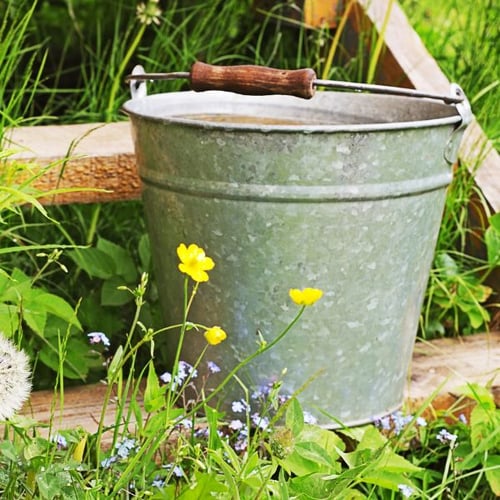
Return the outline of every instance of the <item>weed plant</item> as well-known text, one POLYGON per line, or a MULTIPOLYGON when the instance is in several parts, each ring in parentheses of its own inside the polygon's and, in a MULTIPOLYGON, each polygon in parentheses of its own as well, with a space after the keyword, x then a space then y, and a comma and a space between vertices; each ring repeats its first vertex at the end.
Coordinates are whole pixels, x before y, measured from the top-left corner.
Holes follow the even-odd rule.
MULTIPOLYGON (((324 78, 371 81, 375 78, 383 33, 362 33, 357 48, 346 50, 344 33, 351 2, 347 6, 335 32, 320 28, 307 28, 286 10, 288 3, 279 3, 253 10, 251 1, 208 2, 174 1, 164 6, 152 1, 149 13, 126 2, 83 0, 56 4, 41 0, 35 3, 5 2, 5 19, 17 20, 18 30, 8 30, 4 21, 5 46, 14 48, 1 54, 11 62, 3 66, 11 69, 4 79, 7 95, 13 95, 9 123, 14 124, 37 111, 64 121, 110 120, 120 118, 120 104, 129 97, 122 78, 139 61, 150 71, 185 71, 196 58, 219 64, 254 63, 289 68, 311 66, 324 78), (28 62, 25 75, 19 75, 12 69, 21 59, 28 62), (32 77, 32 68, 40 70, 32 77)), ((132 303, 115 292, 118 284, 131 284, 143 270, 152 273, 140 202, 104 205, 53 207, 46 209, 51 218, 61 222, 57 225, 50 224, 36 212, 23 211, 18 220, 11 219, 18 241, 28 244, 92 245, 96 247, 64 253, 59 259, 64 267, 76 269, 68 275, 54 267, 40 274, 40 261, 26 253, 10 254, 6 266, 12 270, 16 267, 37 276, 40 284, 79 308, 79 319, 83 328, 90 327, 98 314, 111 338, 118 334, 133 314, 132 303)), ((476 188, 462 164, 450 190, 421 324, 421 336, 428 338, 485 330, 491 316, 488 309, 492 291, 484 281, 499 262, 491 257, 481 260, 469 256, 466 242, 471 231, 468 211, 476 188)), ((412 21, 450 78, 462 83, 480 116, 493 116, 490 111, 498 89, 494 64, 497 47, 491 16, 494 10, 490 0, 483 0, 482 9, 463 4, 458 0, 450 0, 445 10, 453 22, 439 17, 428 3, 404 3, 412 21), (472 68, 479 54, 484 59, 475 78, 472 68), (481 38, 481 47, 474 46, 481 38)), ((158 326, 154 286, 150 286, 150 297, 142 314, 158 326)), ((155 83, 154 92, 179 89, 184 83, 179 82, 155 83)), ((496 238, 489 237, 488 256, 495 252, 490 247, 496 238)))
MULTIPOLYGON (((199 498, 240 499, 247 498, 370 498, 374 499, 405 498, 493 498, 500 490, 500 414, 489 391, 476 386, 467 386, 463 392, 475 402, 475 407, 467 416, 454 407, 457 414, 432 415, 429 401, 413 415, 397 412, 358 428, 339 428, 333 432, 318 426, 300 403, 297 394, 282 394, 279 381, 262 388, 245 388, 244 393, 256 395, 232 402, 232 416, 218 411, 217 397, 223 397, 224 386, 248 363, 280 342, 286 342, 287 333, 323 294, 319 289, 290 290, 290 298, 299 307, 288 326, 271 340, 260 339, 255 351, 228 372, 216 386, 210 386, 209 377, 221 370, 209 358, 211 351, 227 338, 226 332, 218 326, 207 327, 189 322, 189 312, 199 286, 208 280, 214 262, 197 245, 178 246, 179 269, 184 275, 184 310, 182 322, 156 331, 137 321, 146 296, 147 274, 143 274, 138 287, 123 290, 133 296, 137 312, 126 337, 110 354, 111 343, 105 333, 97 331, 87 334, 89 345, 106 361, 105 394, 97 431, 92 434, 83 429, 61 429, 54 410, 47 428, 25 416, 14 417, 4 423, 4 438, 0 443, 0 492, 3 498, 199 498), (181 338, 171 372, 158 372, 153 362, 158 338, 179 329, 181 338), (189 342, 190 335, 204 335, 207 344, 194 365, 186 364, 180 357, 182 342, 189 342), (150 361, 142 368, 136 365, 138 351, 143 348, 150 353, 150 361), (198 381, 198 371, 202 363, 208 366, 208 378, 198 381), (112 426, 105 425, 104 416, 113 409, 116 417, 112 426), (186 399, 184 391, 196 386, 197 397, 186 399)), ((60 369, 54 390, 54 399, 64 405, 64 359, 68 353, 64 339, 59 346, 60 369)))

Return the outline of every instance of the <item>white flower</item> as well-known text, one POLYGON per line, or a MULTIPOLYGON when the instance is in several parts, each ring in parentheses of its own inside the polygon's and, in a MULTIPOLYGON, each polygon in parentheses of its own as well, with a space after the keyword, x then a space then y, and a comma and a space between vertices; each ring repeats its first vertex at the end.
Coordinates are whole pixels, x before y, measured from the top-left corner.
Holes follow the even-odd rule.
POLYGON ((457 435, 451 433, 444 428, 440 430, 440 431, 436 436, 437 439, 443 444, 449 444, 452 448, 456 445, 457 435))
POLYGON ((0 332, 0 420, 4 420, 13 416, 15 412, 19 410, 29 395, 31 390, 30 371, 28 358, 24 352, 17 349, 12 342, 7 340, 0 332))
POLYGON ((409 498, 413 495, 414 491, 413 488, 405 484, 400 484, 399 483, 398 488, 403 496, 403 497, 408 498, 409 498))

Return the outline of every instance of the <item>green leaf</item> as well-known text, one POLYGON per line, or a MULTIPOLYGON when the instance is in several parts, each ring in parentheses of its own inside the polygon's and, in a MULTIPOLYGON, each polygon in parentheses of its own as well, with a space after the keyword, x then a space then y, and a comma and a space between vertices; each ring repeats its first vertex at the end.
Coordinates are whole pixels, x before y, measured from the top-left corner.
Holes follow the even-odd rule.
POLYGON ((17 306, 5 304, 0 303, 0 331, 8 338, 12 337, 19 328, 19 317, 18 310, 17 306))
POLYGON ((15 445, 10 441, 9 441, 3 440, 5 441, 0 441, 0 455, 2 455, 8 459, 9 460, 15 463, 18 463, 19 459, 19 457, 17 453, 15 445))
POLYGON ((154 367, 153 361, 148 362, 148 372, 145 391, 144 394, 144 405, 146 412, 151 413, 160 410, 165 406, 165 392, 166 386, 160 387, 159 380, 154 367))
POLYGON ((135 264, 128 251, 122 247, 114 243, 103 238, 99 238, 96 247, 99 250, 103 252, 111 258, 114 262, 114 267, 116 271, 116 274, 124 279, 126 283, 135 283, 138 278, 138 272, 135 264))
POLYGON ((210 498, 214 496, 213 493, 224 493, 228 491, 228 487, 217 480, 217 475, 213 473, 205 473, 197 471, 194 474, 194 478, 189 486, 185 488, 177 498, 180 500, 198 500, 204 498, 210 498))
POLYGON ((118 346, 118 347, 108 368, 108 379, 113 380, 121 366, 122 359, 124 354, 123 346, 122 345, 118 346))
MULTIPOLYGON (((476 383, 469 383, 465 385, 457 388, 453 391, 474 400, 479 403, 482 408, 494 410, 496 407, 494 397, 490 390, 486 387, 483 386, 476 383)), ((489 418, 489 415, 486 415, 487 419, 489 418)))
POLYGON ((33 290, 30 296, 29 304, 38 308, 46 313, 52 314, 81 330, 82 329, 75 312, 72 306, 62 298, 56 295, 40 290, 33 290))
POLYGON ((395 491, 399 491, 398 485, 402 484, 406 484, 408 480, 406 476, 402 474, 389 471, 381 468, 362 476, 362 481, 366 483, 371 484, 395 491))
POLYGON ((30 439, 28 443, 24 446, 23 453, 25 460, 29 461, 34 458, 44 456, 47 452, 48 444, 46 439, 40 438, 35 438, 30 439))
POLYGON ((45 330, 45 326, 47 319, 47 313, 43 308, 39 309, 36 303, 31 305, 28 301, 23 309, 23 314, 22 318, 30 328, 40 336, 44 338, 45 330))
POLYGON ((373 451, 380 449, 387 443, 387 439, 383 436, 377 428, 372 425, 365 427, 365 430, 358 446, 356 450, 369 449, 373 451))
POLYGON ((497 213, 489 217, 489 223, 492 228, 497 232, 500 234, 500 213, 497 213))
POLYGON ((28 293, 32 286, 31 279, 18 269, 16 267, 12 273, 11 277, 2 273, 0 276, 0 302, 10 302, 14 304, 19 304, 22 298, 28 293))
POLYGON ((142 235, 139 241, 138 247, 138 251, 141 265, 142 269, 149 272, 152 266, 151 261, 152 261, 150 244, 150 240, 147 233, 142 235))
POLYGON ((286 427, 290 429, 294 437, 296 437, 300 434, 304 427, 304 418, 302 409, 300 404, 297 398, 293 398, 289 401, 286 413, 286 427))
MULTIPOLYGON (((496 266, 500 265, 500 229, 495 225, 490 225, 485 232, 484 239, 487 251, 488 263, 492 266, 496 266)), ((492 219, 490 218, 490 224, 492 219)))
MULTIPOLYGON (((290 493, 293 498, 298 498, 310 500, 320 500, 332 498, 331 494, 333 486, 333 482, 324 480, 324 474, 315 473, 302 477, 292 478, 289 482, 290 493)), ((357 498, 355 497, 347 497, 350 498, 357 498)))
POLYGON ((110 278, 116 274, 116 268, 115 261, 106 253, 96 248, 84 248, 86 249, 71 250, 66 253, 75 263, 91 277, 99 278, 105 280, 110 278))
POLYGON ((119 290, 118 287, 124 285, 123 278, 119 277, 113 277, 103 282, 101 290, 101 296, 100 301, 102 306, 122 306, 134 300, 133 295, 126 290, 119 290))
POLYGON ((485 472, 487 480, 493 492, 496 496, 500 496, 500 455, 490 455, 487 459, 485 465, 485 472))

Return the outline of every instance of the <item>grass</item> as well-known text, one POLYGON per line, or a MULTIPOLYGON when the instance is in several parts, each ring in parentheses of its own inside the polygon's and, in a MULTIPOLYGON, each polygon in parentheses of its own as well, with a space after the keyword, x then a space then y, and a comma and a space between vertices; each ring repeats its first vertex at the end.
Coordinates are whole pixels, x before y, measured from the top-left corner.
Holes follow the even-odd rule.
MULTIPOLYGON (((238 368, 223 374, 211 392, 195 371, 208 361, 214 337, 208 335, 206 353, 191 368, 177 355, 170 374, 164 373, 162 339, 174 326, 164 327, 159 316, 149 248, 139 203, 44 208, 37 199, 43 194, 32 187, 39 173, 7 161, 11 152, 2 151, 0 201, 0 331, 31 355, 37 387, 53 387, 53 403, 48 425, 17 415, 4 422, 0 451, 0 493, 3 498, 203 498, 209 491, 217 498, 424 498, 489 499, 500 493, 500 414, 488 389, 468 384, 462 392, 476 403, 473 411, 465 415, 465 399, 443 413, 432 408, 432 396, 414 413, 397 413, 362 427, 331 432, 315 425, 299 402, 300 394, 284 394, 279 379, 255 396, 240 380, 238 368), (96 433, 79 428, 63 430, 55 410, 57 401, 63 407, 66 386, 101 379, 107 389, 96 433), (231 379, 242 385, 244 400, 235 402, 236 415, 222 415, 212 399, 231 379), (103 419, 113 404, 116 420, 108 428, 103 419), (197 387, 198 397, 188 405, 186 387, 197 387), (100 446, 107 435, 112 435, 110 448, 100 446), (110 336, 93 331, 96 324, 110 336)), ((152 16, 150 24, 137 22, 135 8, 126 2, 76 0, 63 2, 1 3, 0 96, 3 104, 0 131, 36 116, 57 122, 119 119, 121 102, 128 97, 122 77, 139 61, 151 71, 186 70, 197 57, 213 63, 253 62, 280 67, 312 66, 321 77, 363 81, 373 79, 380 46, 375 33, 365 33, 375 50, 367 55, 362 50, 347 60, 341 37, 325 29, 309 29, 286 17, 278 4, 267 13, 251 11, 249 1, 169 1, 158 26, 152 16)), ((487 256, 481 260, 468 256, 466 245, 470 233, 469 208, 474 195, 480 199, 465 165, 459 165, 448 199, 422 320, 425 337, 482 329, 489 319, 485 302, 491 292, 483 278, 500 263, 500 220, 495 218, 486 236, 487 256)), ((446 0, 446 4, 404 1, 406 11, 448 76, 463 85, 483 126, 497 145, 498 48, 493 1, 483 0, 473 5, 459 0, 446 0)), ((207 334, 207 327, 189 322, 189 309, 198 285, 186 278, 184 290, 185 316, 177 327, 184 337, 207 334)), ((0 364, 2 391, 13 390, 3 382, 17 366, 0 364)), ((263 336, 247 362, 273 346, 263 336)), ((314 314, 314 306, 290 315, 290 329, 305 314, 314 314)), ((155 91, 179 88, 180 82, 156 86, 155 91)), ((278 340, 286 342, 287 329, 278 340)))
POLYGON ((500 136, 500 119, 498 103, 500 98, 500 87, 499 58, 500 36, 497 26, 497 6, 495 0, 483 0, 473 3, 462 0, 448 0, 444 3, 427 0, 402 0, 401 3, 410 21, 428 49, 436 60, 447 77, 461 85, 472 104, 473 110, 480 124, 497 149, 500 136))
MULTIPOLYGON (((464 394, 475 401, 475 408, 466 417, 460 400, 452 411, 435 414, 428 400, 414 415, 399 412, 358 428, 341 428, 334 432, 318 427, 297 399, 298 394, 283 394, 280 379, 253 394, 243 386, 245 397, 232 403, 233 416, 226 416, 210 405, 231 379, 238 379, 239 369, 280 342, 286 342, 286 336, 304 314, 314 313, 313 299, 300 306, 301 297, 290 296, 299 306, 286 328, 269 343, 263 337, 255 351, 211 386, 209 378, 220 369, 207 358, 223 337, 209 333, 214 329, 189 322, 189 311, 200 284, 185 276, 184 291, 184 316, 181 323, 155 331, 138 321, 148 285, 147 275, 143 273, 139 285, 129 291, 134 298, 136 313, 126 337, 110 357, 107 349, 112 346, 104 333, 89 333, 91 348, 106 360, 105 395, 97 431, 91 434, 83 429, 61 430, 54 409, 43 438, 40 424, 24 417, 12 417, 4 426, 4 440, 0 442, 0 491, 4 498, 203 498, 209 495, 219 499, 252 498, 358 498, 387 499, 400 497, 434 499, 449 495, 456 499, 493 498, 500 480, 500 413, 489 390, 470 385, 464 388, 464 394), (206 335, 207 345, 193 366, 181 361, 179 347, 171 372, 159 375, 153 364, 156 339, 180 327, 182 339, 189 343, 189 335, 206 335), (136 366, 138 352, 144 346, 150 354, 150 360, 144 367, 136 366), (115 410, 115 422, 105 426, 104 419, 112 403, 115 410), (110 447, 105 451, 101 446, 105 434, 112 436, 110 447), (185 391, 196 386, 197 390, 187 403, 185 391), (208 377, 197 373, 208 360, 208 377), (205 416, 197 416, 202 408, 205 416)), ((64 406, 64 359, 68 353, 64 336, 60 343, 60 368, 54 391, 54 400, 64 406)), ((185 272, 198 277, 190 267, 185 272)))

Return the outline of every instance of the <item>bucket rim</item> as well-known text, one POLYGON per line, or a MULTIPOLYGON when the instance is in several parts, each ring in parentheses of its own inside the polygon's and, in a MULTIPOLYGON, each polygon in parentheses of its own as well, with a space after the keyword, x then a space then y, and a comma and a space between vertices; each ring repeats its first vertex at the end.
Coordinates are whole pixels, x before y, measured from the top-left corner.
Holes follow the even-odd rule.
POLYGON ((377 95, 349 92, 319 91, 316 95, 329 94, 360 96, 375 100, 396 100, 407 103, 411 101, 420 104, 424 102, 443 109, 448 109, 455 112, 447 116, 435 118, 389 122, 385 121, 365 123, 350 123, 334 124, 324 123, 302 124, 261 124, 212 121, 186 118, 179 114, 165 115, 160 116, 145 112, 136 109, 142 102, 168 99, 173 100, 180 96, 193 97, 197 99, 204 99, 200 96, 220 97, 230 101, 244 100, 248 103, 255 102, 263 103, 267 100, 275 106, 280 105, 289 107, 290 103, 309 103, 315 99, 306 101, 292 96, 275 95, 257 96, 247 96, 221 91, 209 91, 201 93, 190 91, 180 91, 148 95, 144 97, 127 100, 122 106, 121 110, 134 121, 136 119, 165 124, 174 124, 189 127, 210 130, 275 133, 326 133, 379 132, 425 128, 452 125, 460 125, 462 118, 454 105, 445 104, 421 98, 413 98, 398 96, 377 95))

